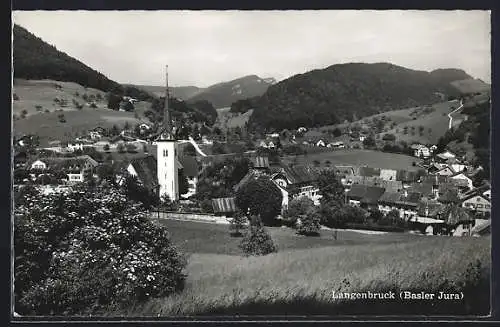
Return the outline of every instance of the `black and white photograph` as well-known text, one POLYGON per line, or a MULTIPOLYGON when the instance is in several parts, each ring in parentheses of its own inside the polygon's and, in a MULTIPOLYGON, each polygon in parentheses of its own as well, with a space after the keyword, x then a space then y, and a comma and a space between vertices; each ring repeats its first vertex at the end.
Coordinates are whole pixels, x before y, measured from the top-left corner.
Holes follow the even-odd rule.
POLYGON ((255 317, 358 319, 373 317, 485 318, 491 316, 491 180, 490 176, 491 49, 491 12, 487 10, 160 10, 97 11, 82 10, 12 11, 12 269, 11 320, 72 318, 169 319, 229 317, 250 320, 255 317))

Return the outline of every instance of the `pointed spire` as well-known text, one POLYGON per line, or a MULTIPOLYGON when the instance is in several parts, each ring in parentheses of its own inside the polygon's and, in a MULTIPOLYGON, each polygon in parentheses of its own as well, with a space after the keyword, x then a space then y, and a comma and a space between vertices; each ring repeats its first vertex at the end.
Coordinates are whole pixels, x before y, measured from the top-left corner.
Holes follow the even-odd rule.
POLYGON ((165 72, 166 82, 165 99, 164 106, 163 129, 164 131, 161 138, 167 140, 173 139, 172 126, 171 118, 170 114, 169 105, 169 95, 168 74, 168 65, 165 66, 166 71, 165 72))

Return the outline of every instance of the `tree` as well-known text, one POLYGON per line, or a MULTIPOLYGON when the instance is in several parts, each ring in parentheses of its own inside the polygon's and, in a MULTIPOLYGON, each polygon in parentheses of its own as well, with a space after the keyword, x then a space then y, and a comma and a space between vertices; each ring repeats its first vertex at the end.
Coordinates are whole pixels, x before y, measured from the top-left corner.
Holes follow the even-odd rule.
POLYGON ((118 143, 117 147, 117 151, 120 153, 124 153, 126 152, 125 145, 122 143, 118 143))
POLYGON ((212 146, 212 150, 213 154, 222 154, 226 153, 225 148, 223 144, 219 142, 214 142, 212 146))
POLYGON ((389 141, 394 142, 396 140, 396 136, 392 134, 385 134, 382 139, 385 141, 389 141))
POLYGON ((373 147, 377 144, 376 143, 372 136, 370 136, 366 137, 363 141, 363 145, 366 147, 373 147))
POLYGON ((23 315, 86 315, 128 306, 153 298, 167 296, 182 290, 184 286, 186 261, 171 243, 169 234, 164 227, 152 223, 143 207, 137 203, 128 201, 123 192, 113 186, 102 184, 90 192, 83 186, 78 186, 66 194, 52 194, 44 196, 29 195, 25 202, 29 205, 17 205, 14 231, 15 311, 23 315))
POLYGON ((111 136, 115 136, 120 134, 119 128, 118 128, 116 124, 114 124, 111 129, 110 134, 111 136))
MULTIPOLYGON (((247 256, 257 256, 266 255, 272 253, 277 252, 277 249, 271 237, 266 230, 262 223, 255 223, 250 225, 248 230, 244 237, 240 242, 239 247, 243 252, 247 256)), ((260 220, 256 217, 252 217, 251 221, 257 222, 260 220)))
POLYGON ((127 121, 125 121, 124 126, 124 130, 129 130, 130 128, 130 123, 127 121))
POLYGON ((154 194, 154 190, 149 190, 139 183, 137 177, 130 175, 125 176, 125 181, 123 185, 123 188, 128 198, 133 201, 142 203, 146 209, 150 209, 153 205, 154 206, 158 204, 158 197, 154 194))
POLYGON ((126 143, 126 148, 127 152, 132 153, 136 153, 137 151, 137 146, 132 143, 126 143))
POLYGON ((282 200, 282 196, 281 192, 275 184, 266 177, 263 176, 253 180, 251 180, 244 185, 237 191, 236 198, 236 204, 239 209, 246 213, 248 212, 250 215, 259 216, 266 225, 272 225, 276 223, 275 218, 281 213, 282 200))
POLYGON ((105 144, 103 147, 103 150, 107 152, 110 151, 110 147, 109 144, 105 144))
POLYGON ((112 165, 108 164, 103 164, 98 166, 96 170, 97 172, 98 178, 101 180, 105 180, 112 184, 116 183, 116 178, 114 169, 113 169, 112 165))
POLYGON ((295 226, 296 222, 300 217, 312 214, 314 210, 314 202, 309 198, 305 196, 301 196, 293 199, 289 202, 288 207, 284 215, 284 219, 292 225, 295 226))
POLYGON ((297 233, 301 235, 310 236, 318 236, 321 228, 320 222, 321 218, 320 214, 315 209, 307 214, 301 215, 300 218, 300 223, 298 226, 297 233))
POLYGON ((184 151, 184 155, 189 156, 196 156, 196 150, 194 146, 190 143, 188 143, 184 148, 183 153, 184 151))
POLYGON ((376 223, 377 222, 385 216, 383 214, 380 210, 376 209, 375 209, 370 212, 370 214, 369 219, 374 222, 376 223))
POLYGON ((333 129, 332 134, 334 137, 338 137, 342 135, 342 131, 338 128, 334 128, 336 129, 333 129))
POLYGON ((319 193, 323 196, 322 197, 319 202, 326 203, 333 201, 337 202, 341 205, 344 201, 344 188, 340 181, 338 177, 333 170, 322 170, 318 176, 317 183, 319 189, 319 193))
POLYGON ((125 101, 125 103, 123 107, 124 110, 128 112, 134 111, 135 108, 132 102, 128 101, 125 101))
POLYGON ((117 94, 111 93, 109 93, 108 96, 108 102, 107 107, 110 109, 115 110, 119 110, 120 108, 120 104, 122 100, 122 96, 117 94))
POLYGON ((231 236, 233 236, 237 237, 242 236, 242 235, 241 231, 245 228, 245 224, 247 221, 247 217, 239 210, 237 210, 230 222, 230 226, 229 227, 231 232, 231 236))

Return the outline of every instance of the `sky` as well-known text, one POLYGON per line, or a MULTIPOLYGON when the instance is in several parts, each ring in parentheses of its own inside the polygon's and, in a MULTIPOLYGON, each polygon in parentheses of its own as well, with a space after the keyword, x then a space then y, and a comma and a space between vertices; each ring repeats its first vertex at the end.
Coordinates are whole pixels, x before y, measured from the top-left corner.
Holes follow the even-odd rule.
POLYGON ((151 85, 165 85, 165 64, 169 66, 169 83, 173 86, 192 85, 202 87, 248 75, 257 75, 263 78, 273 77, 279 80, 311 70, 325 68, 334 64, 353 62, 387 62, 413 69, 430 71, 439 68, 460 68, 475 78, 491 83, 490 11, 430 11, 312 10, 308 11, 26 11, 13 11, 13 22, 22 26, 48 43, 119 83, 151 85))

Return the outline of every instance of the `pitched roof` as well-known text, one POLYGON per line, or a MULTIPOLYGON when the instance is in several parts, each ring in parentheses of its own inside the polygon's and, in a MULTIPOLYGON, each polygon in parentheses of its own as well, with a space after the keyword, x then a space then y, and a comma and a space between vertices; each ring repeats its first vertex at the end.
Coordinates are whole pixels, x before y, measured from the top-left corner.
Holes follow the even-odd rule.
POLYGON ((432 201, 421 201, 418 206, 417 208, 417 212, 419 216, 426 217, 434 217, 438 216, 438 215, 444 207, 444 205, 438 202, 432 201))
POLYGON ((358 173, 361 176, 369 177, 376 176, 380 176, 380 169, 376 168, 366 167, 360 167, 358 173))
POLYGON ((428 196, 432 194, 433 192, 433 187, 432 183, 412 183, 408 189, 408 192, 419 193, 423 196, 428 196))
POLYGON ((419 177, 419 173, 415 171, 399 170, 398 170, 396 174, 396 180, 404 182, 412 182, 417 181, 419 177))
POLYGON ((413 192, 409 193, 405 196, 404 194, 396 192, 386 192, 380 197, 379 201, 384 203, 404 205, 417 206, 421 197, 422 197, 420 193, 417 193, 413 192))
POLYGON ((439 197, 438 201, 442 203, 456 203, 460 201, 458 195, 458 194, 455 189, 451 188, 445 190, 443 195, 439 197))
POLYGON ((142 183, 144 187, 150 190, 155 190, 158 184, 157 179, 157 162, 153 156, 150 155, 145 157, 132 159, 130 163, 133 167, 137 174, 138 180, 142 183))
POLYGON ((229 197, 225 198, 218 198, 212 199, 212 206, 215 214, 216 213, 228 213, 235 212, 237 209, 234 197, 229 197))
POLYGON ((292 184, 307 183, 313 182, 317 179, 317 175, 312 167, 299 165, 295 165, 293 166, 282 166, 284 172, 287 178, 292 184))
POLYGON ((347 193, 347 196, 361 201, 363 203, 371 204, 376 203, 385 191, 385 189, 380 187, 362 185, 354 184, 347 193))
POLYGON ((190 177, 197 177, 199 172, 199 166, 197 161, 195 157, 191 156, 183 156, 179 158, 179 161, 182 166, 183 172, 185 176, 190 177))

